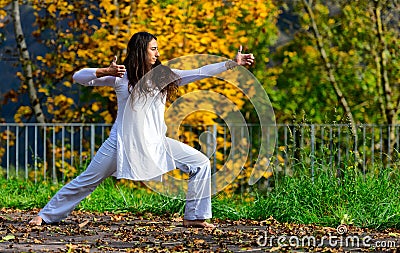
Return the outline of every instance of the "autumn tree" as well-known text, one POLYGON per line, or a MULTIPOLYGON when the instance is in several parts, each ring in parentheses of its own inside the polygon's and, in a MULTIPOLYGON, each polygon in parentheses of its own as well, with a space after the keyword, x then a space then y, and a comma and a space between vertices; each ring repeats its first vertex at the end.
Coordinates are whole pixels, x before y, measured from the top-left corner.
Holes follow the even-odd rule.
POLYGON ((385 124, 389 125, 391 140, 389 147, 384 147, 390 156, 395 146, 394 139, 394 132, 398 117, 398 81, 399 65, 396 60, 399 54, 399 47, 398 42, 399 30, 395 26, 398 22, 398 15, 393 14, 398 12, 399 6, 397 1, 346 1, 342 0, 334 1, 284 1, 289 11, 297 15, 298 21, 298 30, 293 40, 278 49, 274 55, 274 60, 277 64, 274 69, 277 74, 276 95, 271 97, 280 108, 277 111, 279 120, 285 122, 340 123, 348 124, 352 129, 353 134, 357 133, 357 124, 385 124))
MULTIPOLYGON (((47 48, 47 53, 41 55, 31 52, 33 68, 32 73, 35 87, 48 122, 113 122, 116 110, 116 96, 111 88, 104 87, 94 88, 80 87, 73 83, 71 77, 76 70, 85 67, 107 66, 115 54, 121 63, 125 56, 127 43, 132 34, 139 31, 148 31, 156 35, 160 46, 161 60, 165 61, 189 54, 208 54, 217 55, 232 59, 241 43, 246 51, 253 52, 256 57, 257 65, 251 70, 261 82, 270 82, 265 70, 268 61, 269 45, 273 44, 277 37, 277 29, 275 25, 280 10, 270 1, 155 1, 146 1, 142 0, 132 1, 113 0, 91 1, 52 1, 32 0, 27 2, 36 18, 34 35, 37 41, 47 48)), ((210 89, 225 95, 242 109, 249 120, 255 118, 253 109, 247 105, 243 93, 228 83, 215 79, 211 81, 201 81, 182 88, 180 94, 203 89, 210 89)), ((217 116, 205 113, 196 113, 186 119, 191 124, 210 124, 219 123, 217 116)), ((15 116, 16 121, 23 122, 28 111, 22 106, 15 116)), ((198 136, 194 135, 187 140, 191 144, 198 136)), ((20 94, 27 92, 27 88, 21 87, 20 94)))
MULTIPOLYGON (((29 96, 31 107, 33 110, 33 114, 37 122, 41 123, 45 123, 45 116, 43 112, 42 106, 39 100, 34 82, 34 76, 33 71, 34 67, 31 58, 29 50, 25 39, 25 35, 22 28, 23 24, 22 23, 20 12, 20 5, 19 1, 4 1, 0 4, 2 8, 0 15, 4 18, 7 14, 5 7, 10 6, 9 10, 12 22, 16 44, 19 56, 19 62, 22 68, 22 74, 19 76, 21 80, 22 86, 26 89, 29 96)), ((12 89, 11 93, 6 94, 6 96, 10 96, 14 91, 12 89)), ((32 110, 28 110, 27 114, 28 113, 30 114, 32 110)), ((6 26, 3 22, 2 27, 6 26)))

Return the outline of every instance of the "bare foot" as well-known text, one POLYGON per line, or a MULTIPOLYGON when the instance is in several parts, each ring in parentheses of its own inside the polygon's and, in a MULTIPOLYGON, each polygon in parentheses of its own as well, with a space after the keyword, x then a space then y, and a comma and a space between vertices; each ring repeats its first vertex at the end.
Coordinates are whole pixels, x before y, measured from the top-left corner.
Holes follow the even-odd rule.
POLYGON ((186 227, 192 227, 203 228, 214 229, 216 226, 207 222, 204 220, 186 220, 186 218, 183 222, 183 226, 186 227))
POLYGON ((38 216, 34 217, 30 222, 29 220, 29 225, 34 226, 39 226, 41 225, 43 220, 42 219, 40 216, 38 216))

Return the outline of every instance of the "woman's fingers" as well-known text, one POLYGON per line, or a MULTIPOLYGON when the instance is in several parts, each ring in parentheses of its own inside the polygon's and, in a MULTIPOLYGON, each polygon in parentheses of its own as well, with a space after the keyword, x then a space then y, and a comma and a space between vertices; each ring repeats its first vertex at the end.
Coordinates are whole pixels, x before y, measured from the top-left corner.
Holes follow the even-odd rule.
POLYGON ((251 65, 253 64, 255 59, 253 55, 254 54, 240 54, 240 64, 243 65, 251 65))
POLYGON ((119 77, 122 77, 124 74, 126 70, 124 65, 117 65, 117 60, 118 60, 117 56, 114 56, 111 64, 109 68, 111 72, 111 75, 119 77))
POLYGON ((118 76, 121 77, 124 75, 124 74, 126 70, 125 71, 125 66, 123 65, 117 65, 118 69, 117 68, 118 76))
POLYGON ((236 58, 236 62, 240 65, 251 65, 253 64, 255 59, 253 54, 242 54, 243 47, 244 46, 240 45, 238 50, 236 58))

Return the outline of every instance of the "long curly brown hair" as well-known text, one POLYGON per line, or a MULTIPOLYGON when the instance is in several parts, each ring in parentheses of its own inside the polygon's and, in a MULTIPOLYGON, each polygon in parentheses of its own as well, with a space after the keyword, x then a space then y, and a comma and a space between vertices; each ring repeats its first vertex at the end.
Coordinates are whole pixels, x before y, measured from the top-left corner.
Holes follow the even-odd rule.
POLYGON ((177 93, 180 77, 172 71, 169 67, 164 65, 157 59, 154 65, 149 64, 147 50, 149 42, 153 39, 158 40, 155 36, 147 32, 138 32, 133 35, 128 43, 127 55, 123 63, 127 71, 127 76, 129 81, 128 85, 128 89, 131 94, 133 94, 132 99, 142 96, 146 98, 149 93, 154 92, 155 88, 159 91, 162 96, 167 96, 167 100, 172 100, 177 93))

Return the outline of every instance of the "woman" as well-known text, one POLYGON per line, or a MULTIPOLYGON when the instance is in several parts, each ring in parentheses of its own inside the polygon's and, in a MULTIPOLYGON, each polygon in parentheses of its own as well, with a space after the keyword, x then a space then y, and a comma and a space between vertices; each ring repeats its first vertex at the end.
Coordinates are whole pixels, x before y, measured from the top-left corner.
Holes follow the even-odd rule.
POLYGON ((41 225, 43 221, 47 223, 57 222, 65 218, 83 198, 87 196, 106 178, 112 175, 133 180, 152 180, 173 169, 178 168, 189 175, 188 190, 183 225, 189 227, 213 228, 214 225, 205 221, 211 217, 211 194, 210 187, 211 173, 209 159, 204 155, 192 147, 169 138, 165 137, 166 128, 164 118, 165 101, 173 96, 178 86, 220 73, 238 65, 244 66, 253 64, 254 58, 252 54, 241 54, 241 46, 234 61, 228 61, 207 65, 195 70, 174 70, 162 65, 158 58, 160 56, 156 36, 146 32, 140 32, 133 35, 128 44, 128 49, 126 58, 122 65, 118 65, 116 57, 108 68, 85 68, 75 73, 73 77, 76 82, 86 86, 112 86, 117 94, 118 110, 116 121, 111 130, 109 138, 104 142, 85 171, 69 183, 60 189, 41 211, 28 224, 33 225, 41 225))

